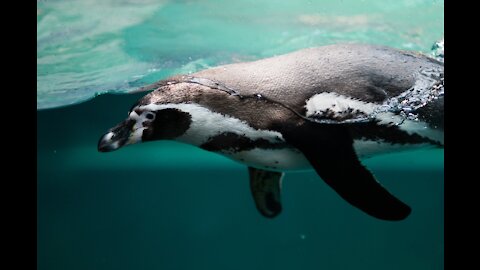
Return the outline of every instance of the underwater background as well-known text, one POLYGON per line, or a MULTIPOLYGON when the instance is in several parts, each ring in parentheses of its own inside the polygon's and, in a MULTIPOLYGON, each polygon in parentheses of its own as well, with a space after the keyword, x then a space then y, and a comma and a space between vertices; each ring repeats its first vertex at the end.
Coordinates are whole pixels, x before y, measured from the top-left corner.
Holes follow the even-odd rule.
POLYGON ((125 94, 130 90, 174 74, 188 73, 222 64, 255 60, 304 48, 343 42, 356 42, 385 45, 430 54, 433 42, 444 36, 444 1, 410 0, 237 1, 205 0, 162 1, 144 0, 66 0, 62 1, 37 1, 37 265, 39 270, 72 269, 387 269, 444 269, 444 153, 442 148, 389 154, 362 161, 392 193, 412 207, 412 213, 405 221, 391 222, 374 219, 346 203, 312 171, 286 173, 282 193, 283 212, 275 219, 266 219, 257 212, 250 192, 247 168, 222 156, 187 145, 168 141, 139 144, 109 153, 97 153, 97 141, 108 129, 122 120, 133 103, 146 93, 125 94))

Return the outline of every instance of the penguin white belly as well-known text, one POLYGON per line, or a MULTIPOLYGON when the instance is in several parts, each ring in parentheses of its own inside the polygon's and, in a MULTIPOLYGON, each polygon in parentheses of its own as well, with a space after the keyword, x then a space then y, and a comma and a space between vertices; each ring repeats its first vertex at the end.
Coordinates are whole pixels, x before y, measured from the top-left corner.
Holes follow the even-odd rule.
POLYGON ((250 166, 267 170, 276 171, 303 170, 308 170, 313 169, 308 161, 302 153, 294 148, 272 149, 266 149, 256 148, 249 150, 236 152, 234 153, 222 154, 228 157, 243 164, 250 166))
POLYGON ((396 152, 419 149, 432 146, 426 143, 420 144, 394 144, 386 142, 369 140, 354 140, 353 146, 358 157, 363 159, 364 158, 368 158, 377 155, 386 154, 396 152))
MULTIPOLYGON (((274 171, 293 171, 310 170, 314 169, 302 153, 294 148, 272 149, 265 149, 257 148, 251 150, 241 151, 233 153, 221 153, 229 158, 246 165, 262 169, 274 171)), ((427 144, 412 144, 408 145, 398 144, 393 144, 379 141, 365 140, 355 140, 353 145, 356 153, 361 158, 368 158, 377 155, 385 154, 402 151, 418 149, 431 146, 427 144)))

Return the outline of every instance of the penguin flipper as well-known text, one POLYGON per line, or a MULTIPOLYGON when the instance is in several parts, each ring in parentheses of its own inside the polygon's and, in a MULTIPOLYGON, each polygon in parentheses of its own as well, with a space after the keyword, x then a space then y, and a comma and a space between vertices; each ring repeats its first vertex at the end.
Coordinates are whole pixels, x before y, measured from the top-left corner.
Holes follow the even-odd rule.
POLYGON ((250 178, 250 186, 253 197, 257 208, 262 215, 269 218, 272 218, 276 216, 281 212, 282 208, 280 197, 281 187, 281 181, 284 174, 285 173, 264 170, 248 167, 249 174, 250 178))
POLYGON ((368 214, 379 219, 396 221, 405 219, 411 213, 411 208, 399 200, 391 194, 379 183, 368 169, 363 166, 357 156, 353 147, 353 140, 345 127, 337 125, 330 125, 321 129, 309 127, 305 132, 296 132, 297 135, 286 137, 287 141, 300 150, 308 160, 314 168, 319 176, 344 199, 351 204, 368 214))

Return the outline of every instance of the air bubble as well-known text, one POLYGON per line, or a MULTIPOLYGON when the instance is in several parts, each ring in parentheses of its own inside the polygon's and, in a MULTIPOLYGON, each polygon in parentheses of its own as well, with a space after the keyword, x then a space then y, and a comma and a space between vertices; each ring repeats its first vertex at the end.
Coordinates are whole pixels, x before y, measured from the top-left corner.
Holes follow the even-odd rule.
POLYGON ((418 121, 418 115, 414 114, 416 110, 422 107, 444 95, 444 86, 443 71, 440 69, 430 68, 432 69, 424 69, 419 72, 414 86, 402 93, 396 97, 389 99, 383 104, 377 107, 372 114, 371 118, 380 113, 389 112, 400 115, 404 119, 406 119, 418 121))

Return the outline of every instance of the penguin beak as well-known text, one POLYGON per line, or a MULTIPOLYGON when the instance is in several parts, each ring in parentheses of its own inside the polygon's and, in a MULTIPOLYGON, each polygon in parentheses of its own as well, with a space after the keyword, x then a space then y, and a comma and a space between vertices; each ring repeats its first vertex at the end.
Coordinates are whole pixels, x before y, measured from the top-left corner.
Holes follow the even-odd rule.
POLYGON ((116 150, 120 148, 126 144, 130 136, 133 127, 136 122, 132 120, 128 119, 118 125, 112 128, 105 134, 101 137, 98 143, 98 152, 110 152, 116 150))

